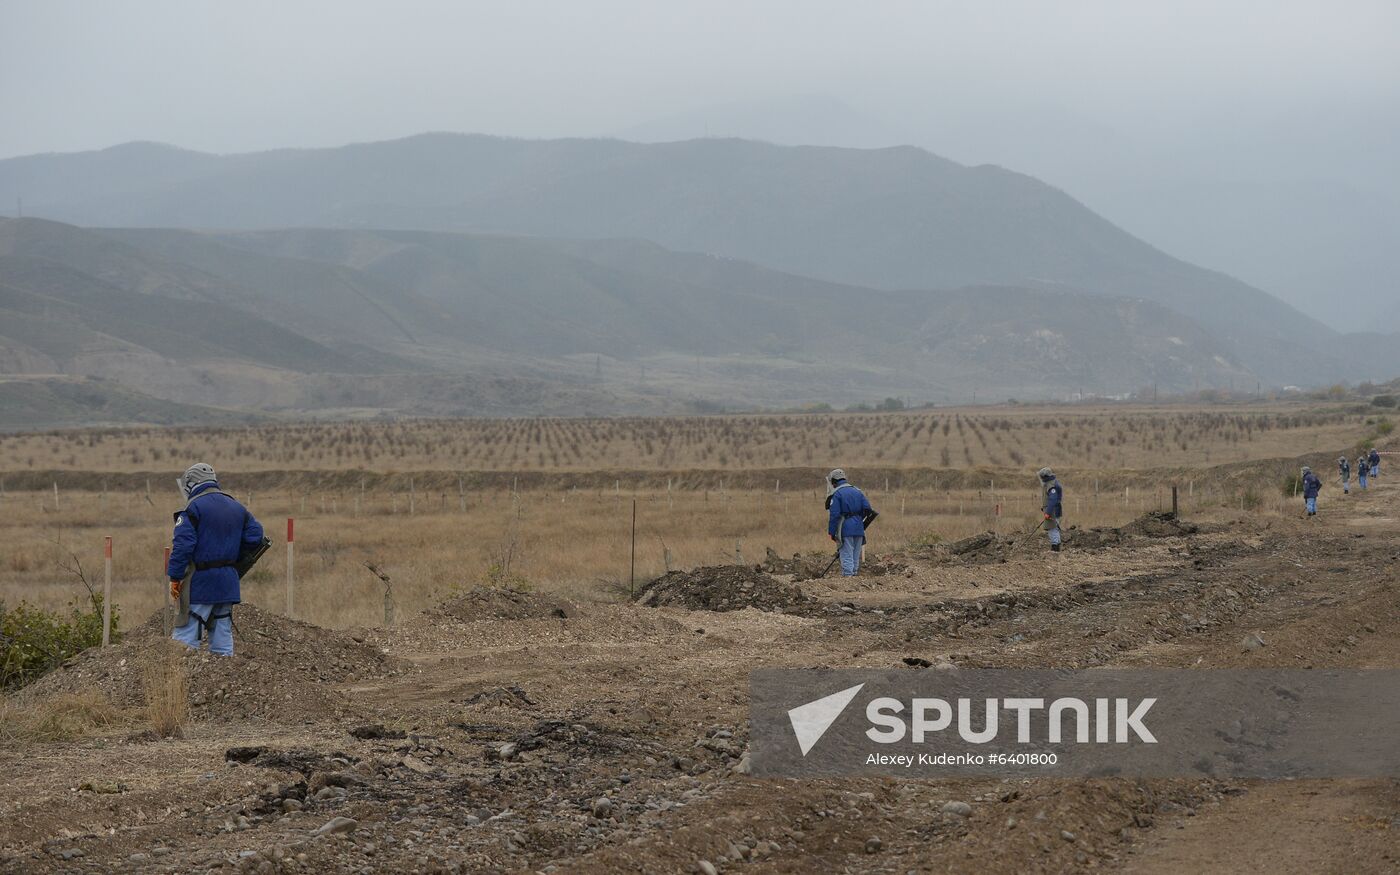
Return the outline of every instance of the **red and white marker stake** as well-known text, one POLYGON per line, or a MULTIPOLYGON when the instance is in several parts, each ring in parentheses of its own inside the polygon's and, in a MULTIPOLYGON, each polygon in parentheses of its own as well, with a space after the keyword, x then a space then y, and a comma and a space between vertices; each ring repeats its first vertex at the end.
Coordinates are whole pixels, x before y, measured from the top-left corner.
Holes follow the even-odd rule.
POLYGON ((294 519, 289 517, 287 521, 286 539, 287 549, 287 600, 286 613, 288 617, 294 616, 294 519))
POLYGON ((104 540, 104 586, 102 646, 107 647, 110 643, 111 621, 111 598, 113 551, 113 536, 106 536, 104 540))

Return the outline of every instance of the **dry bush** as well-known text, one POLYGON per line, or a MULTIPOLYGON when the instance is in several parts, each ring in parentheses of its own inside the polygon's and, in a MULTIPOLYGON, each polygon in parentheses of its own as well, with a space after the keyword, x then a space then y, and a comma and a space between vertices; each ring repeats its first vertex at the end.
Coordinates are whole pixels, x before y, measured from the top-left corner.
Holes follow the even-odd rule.
POLYGON ((87 736, 97 731, 125 723, 125 715, 102 693, 93 690, 59 695, 21 704, 12 699, 0 699, 0 741, 7 747, 29 744, 68 741, 87 736))
POLYGON ((189 704, 188 681, 184 659, 184 645, 171 641, 165 641, 159 646, 159 651, 147 666, 144 678, 144 688, 147 716, 152 730, 160 737, 183 737, 183 729, 189 718, 189 704))

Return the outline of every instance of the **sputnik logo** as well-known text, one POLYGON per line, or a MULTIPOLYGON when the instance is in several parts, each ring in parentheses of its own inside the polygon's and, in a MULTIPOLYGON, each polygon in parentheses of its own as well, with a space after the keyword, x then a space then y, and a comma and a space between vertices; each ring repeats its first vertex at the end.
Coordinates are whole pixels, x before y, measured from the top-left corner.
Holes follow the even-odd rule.
POLYGON ((845 709, 863 687, 864 683, 790 709, 787 713, 800 748, 801 754, 805 757, 845 709))

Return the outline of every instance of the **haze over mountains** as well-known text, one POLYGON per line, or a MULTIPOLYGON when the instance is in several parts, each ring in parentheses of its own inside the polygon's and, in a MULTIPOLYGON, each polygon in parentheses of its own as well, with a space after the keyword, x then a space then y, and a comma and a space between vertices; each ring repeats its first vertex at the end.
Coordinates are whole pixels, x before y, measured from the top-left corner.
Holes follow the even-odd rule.
POLYGON ((1006 95, 987 101, 968 100, 962 90, 935 96, 919 113, 886 104, 893 124, 869 107, 860 109, 824 93, 771 96, 681 108, 613 132, 626 141, 663 142, 702 137, 737 137, 779 143, 873 148, 912 143, 955 158, 965 156, 1014 168, 1057 184, 1118 225, 1183 259, 1224 271, 1264 289, 1338 330, 1400 329, 1400 252, 1389 242, 1400 236, 1400 128, 1389 100, 1330 100, 1307 111, 1299 106, 1277 116, 1245 106, 1246 124, 1197 105, 1146 131, 1131 116, 1078 112, 1052 101, 1006 95))
POLYGON ((613 140, 532 141, 438 134, 340 148, 213 156, 151 144, 0 161, 0 200, 24 197, 25 213, 67 222, 0 222, 0 372, 90 374, 185 404, 343 414, 382 410, 422 414, 567 413, 849 403, 894 395, 916 402, 1125 393, 1155 383, 1163 390, 1318 384, 1400 373, 1400 337, 1338 334, 1254 287, 1173 258, 1115 227, 1058 189, 1000 167, 966 167, 912 147, 866 150, 709 140, 647 145, 613 140))

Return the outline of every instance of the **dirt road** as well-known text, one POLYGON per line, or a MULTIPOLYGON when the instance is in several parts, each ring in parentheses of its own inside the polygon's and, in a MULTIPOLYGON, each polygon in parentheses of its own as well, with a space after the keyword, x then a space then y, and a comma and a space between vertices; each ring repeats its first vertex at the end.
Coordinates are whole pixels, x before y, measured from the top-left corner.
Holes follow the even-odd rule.
MULTIPOLYGON (((341 634, 246 610, 240 615, 240 655, 222 663, 190 658, 197 721, 176 741, 129 733, 0 753, 0 871, 453 871, 1054 872, 1091 868, 1128 872, 1376 872, 1400 869, 1400 782, 1164 780, 765 781, 746 775, 748 672, 755 667, 976 667, 1399 667, 1400 484, 1385 479, 1365 495, 1326 496, 1320 517, 1264 523, 1236 511, 1178 523, 1151 518, 1120 530, 1072 533, 1066 553, 1053 557, 1037 539, 972 541, 881 557, 881 576, 819 581, 732 574, 705 582, 706 611, 663 604, 566 605, 537 594, 479 594, 400 628, 341 634)), ((160 631, 151 624, 108 653, 88 654, 31 689, 33 700, 95 685, 122 702, 139 701, 138 676, 160 631)))

